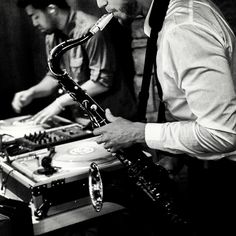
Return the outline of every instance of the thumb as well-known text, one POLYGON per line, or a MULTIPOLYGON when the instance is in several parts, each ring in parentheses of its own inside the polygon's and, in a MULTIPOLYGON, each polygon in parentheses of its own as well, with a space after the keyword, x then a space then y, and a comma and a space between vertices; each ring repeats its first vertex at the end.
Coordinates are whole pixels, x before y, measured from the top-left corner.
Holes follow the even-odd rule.
POLYGON ((105 111, 106 118, 107 118, 109 122, 113 122, 117 120, 119 118, 114 116, 113 116, 110 110, 110 109, 107 108, 105 111))

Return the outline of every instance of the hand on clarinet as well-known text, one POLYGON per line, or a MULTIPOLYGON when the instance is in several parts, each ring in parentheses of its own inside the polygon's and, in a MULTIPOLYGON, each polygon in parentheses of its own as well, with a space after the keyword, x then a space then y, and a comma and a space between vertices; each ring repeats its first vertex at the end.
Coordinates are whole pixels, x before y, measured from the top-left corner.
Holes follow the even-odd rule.
POLYGON ((132 122, 123 118, 119 117, 116 117, 112 115, 109 109, 106 109, 106 116, 107 120, 112 123, 110 123, 104 126, 97 128, 93 131, 94 135, 98 136, 96 140, 98 144, 104 144, 104 148, 113 153, 120 149, 126 148, 136 143, 141 143, 145 142, 145 125, 144 123, 136 122, 132 122))

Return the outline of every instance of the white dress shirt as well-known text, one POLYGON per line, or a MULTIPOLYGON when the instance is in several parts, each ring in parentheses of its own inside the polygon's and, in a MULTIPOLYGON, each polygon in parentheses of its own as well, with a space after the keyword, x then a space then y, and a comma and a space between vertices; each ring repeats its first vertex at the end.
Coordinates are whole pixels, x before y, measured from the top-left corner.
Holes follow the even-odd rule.
MULTIPOLYGON (((158 50, 156 59, 158 76, 163 92, 163 98, 166 108, 166 114, 167 122, 159 124, 155 123, 147 123, 145 129, 145 137, 147 145, 151 148, 166 151, 173 153, 186 153, 201 159, 218 159, 228 155, 234 158, 236 146, 236 56, 235 48, 236 42, 234 34, 219 10, 212 2, 205 0, 171 0, 168 9, 161 32, 160 31, 157 44, 158 50)), ((148 16, 145 22, 145 32, 148 32, 148 16)))

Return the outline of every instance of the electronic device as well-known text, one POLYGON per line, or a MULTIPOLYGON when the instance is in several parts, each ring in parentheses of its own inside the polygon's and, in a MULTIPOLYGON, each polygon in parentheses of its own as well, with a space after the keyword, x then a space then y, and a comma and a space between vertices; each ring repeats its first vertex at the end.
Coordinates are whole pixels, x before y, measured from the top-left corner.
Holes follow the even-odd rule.
POLYGON ((91 130, 85 129, 79 124, 75 123, 63 118, 55 116, 49 120, 44 124, 34 124, 31 119, 31 116, 25 116, 21 117, 18 117, 5 120, 0 122, 0 133, 4 132, 1 137, 0 150, 2 152, 2 156, 6 156, 10 162, 14 157, 14 156, 38 150, 45 148, 53 147, 57 145, 74 141, 86 138, 93 136, 91 130))
POLYGON ((89 169, 92 162, 96 163, 107 176, 121 169, 121 164, 117 159, 104 149, 103 145, 97 145, 96 139, 93 135, 91 130, 86 129, 81 125, 56 116, 51 119, 44 124, 37 125, 33 123, 30 116, 23 116, 21 117, 11 118, 0 122, 0 134, 2 138, 0 145, 0 182, 2 185, 1 190, 7 189, 15 194, 18 198, 30 203, 35 217, 39 219, 85 205, 91 205, 91 200, 89 194, 88 179, 89 169))
POLYGON ((2 120, 0 120, 0 135, 4 135, 4 140, 10 140, 13 138, 18 138, 30 133, 41 131, 53 128, 63 126, 70 124, 74 123, 73 122, 65 118, 58 116, 54 116, 49 119, 44 123, 40 124, 35 124, 35 123, 32 119, 33 115, 26 115, 22 116, 14 117, 8 119, 2 120))
POLYGON ((58 145, 52 148, 46 148, 14 156, 11 162, 3 161, 0 166, 2 171, 2 188, 6 188, 8 189, 25 202, 31 202, 34 209, 34 215, 38 218, 43 218, 47 216, 55 214, 59 212, 84 205, 89 205, 90 201, 88 183, 88 171, 92 162, 94 162, 98 164, 102 172, 110 173, 112 177, 114 171, 118 171, 122 168, 120 162, 106 150, 103 146, 96 143, 96 136, 58 145), (49 168, 53 168, 53 171, 46 172, 49 168), (67 207, 63 208, 64 204, 67 207))
POLYGON ((95 162, 102 167, 108 167, 116 161, 116 158, 111 155, 102 145, 97 144, 94 137, 85 139, 67 143, 55 146, 54 148, 44 149, 14 156, 11 162, 11 166, 34 181, 38 183, 39 182, 41 183, 56 180, 63 177, 64 178, 68 176, 75 175, 75 173, 80 175, 85 174, 87 175, 91 162, 95 162), (50 167, 55 169, 51 172, 41 171, 50 167))
POLYGON ((73 123, 75 124, 71 124, 50 129, 42 131, 33 132, 28 134, 23 137, 17 138, 2 144, 2 148, 7 156, 10 160, 14 159, 14 156, 38 150, 45 148, 53 147, 53 146, 78 140, 93 136, 90 130, 83 130, 79 124, 73 123))

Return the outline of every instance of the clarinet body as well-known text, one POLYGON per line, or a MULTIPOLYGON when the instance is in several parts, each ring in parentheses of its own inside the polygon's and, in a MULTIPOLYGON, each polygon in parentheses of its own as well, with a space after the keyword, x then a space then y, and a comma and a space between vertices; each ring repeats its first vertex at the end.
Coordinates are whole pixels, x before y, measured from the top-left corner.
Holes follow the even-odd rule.
MULTIPOLYGON (((167 218, 171 225, 183 226, 188 225, 189 222, 182 217, 177 211, 172 197, 168 188, 170 181, 168 171, 158 164, 155 164, 150 157, 147 157, 139 146, 133 146, 124 150, 120 150, 114 154, 126 169, 130 180, 157 208, 162 210, 167 218)), ((54 75, 55 75, 58 82, 62 87, 73 99, 82 109, 86 113, 87 113, 94 127, 100 127, 107 124, 108 122, 105 116, 104 110, 74 81, 66 71, 60 68, 60 60, 65 51, 82 44, 88 40, 98 31, 103 29, 113 16, 112 14, 106 14, 92 27, 90 31, 79 39, 69 40, 63 42, 54 48, 52 50, 48 62, 49 68, 54 75)), ((101 206, 101 198, 102 194, 99 194, 99 207, 96 201, 93 204, 96 210, 100 212, 101 206)), ((97 166, 93 172, 97 172, 95 177, 100 180, 97 176, 98 172, 97 166)), ((97 188, 96 193, 97 195, 97 188)))

